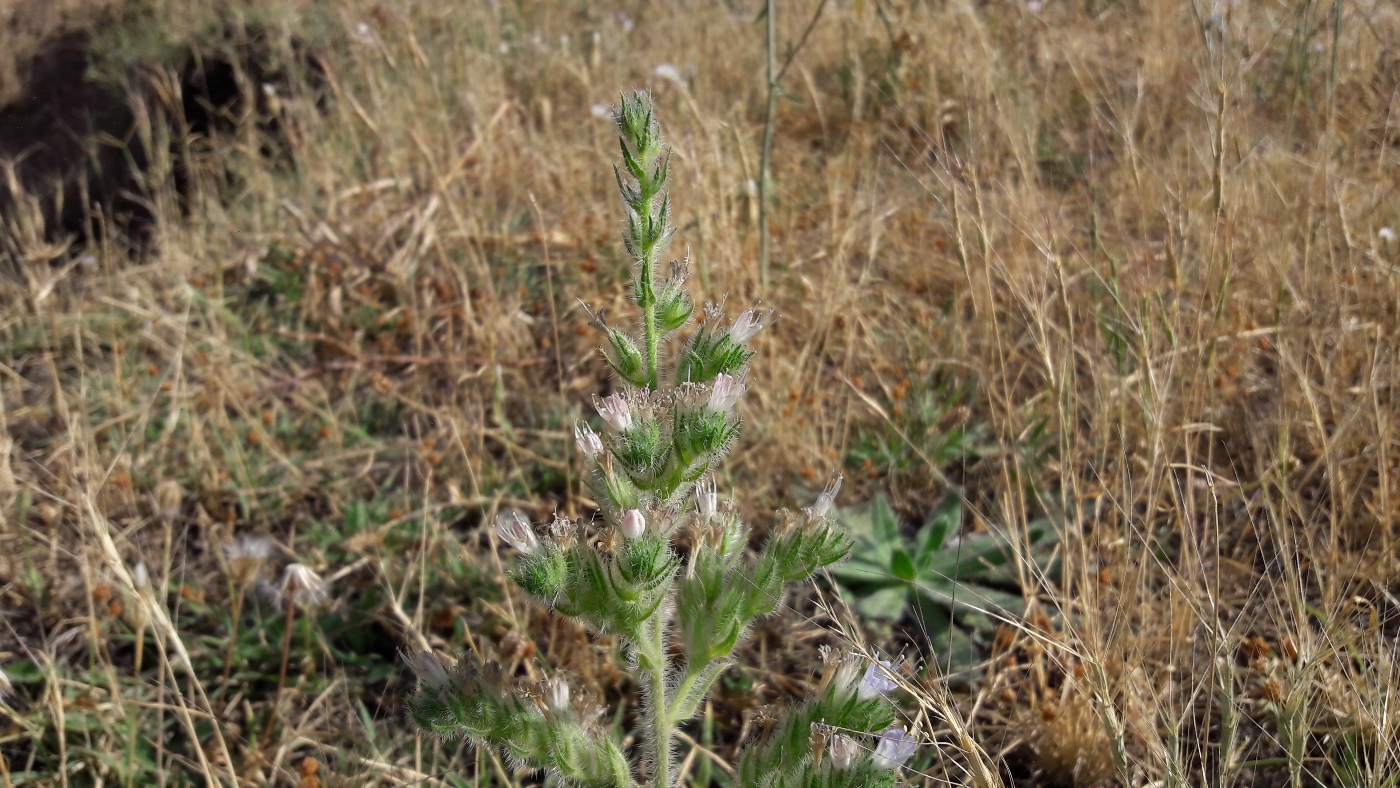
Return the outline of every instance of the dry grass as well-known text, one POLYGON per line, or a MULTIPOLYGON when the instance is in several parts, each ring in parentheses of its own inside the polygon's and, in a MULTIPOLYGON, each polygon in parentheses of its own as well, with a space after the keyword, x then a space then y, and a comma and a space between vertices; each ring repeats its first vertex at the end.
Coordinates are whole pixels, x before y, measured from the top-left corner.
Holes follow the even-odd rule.
MULTIPOLYGON (((487 754, 414 736, 397 704, 412 682, 396 653, 419 644, 503 658, 523 674, 564 668, 613 704, 633 698, 612 645, 536 612, 504 580, 485 522, 502 506, 587 513, 565 429, 608 384, 576 296, 605 307, 621 303, 626 278, 611 196, 612 133, 590 109, 639 84, 655 87, 674 148, 673 195, 698 274, 696 296, 772 304, 783 319, 761 338, 745 437, 722 482, 759 523, 844 466, 856 501, 885 490, 912 522, 956 484, 974 515, 966 527, 1019 533, 1048 514, 1060 530, 1058 571, 1043 577, 1021 562, 1027 611, 985 649, 979 681, 949 689, 933 669, 913 679, 933 747, 909 780, 964 780, 977 747, 1006 784, 1392 785, 1399 760, 1396 647, 1400 293, 1400 154, 1400 13, 1389 3, 1048 2, 1038 14, 1017 3, 833 3, 788 76, 775 139, 774 285, 759 287, 755 198, 764 100, 762 32, 753 3, 416 5, 259 0, 235 6, 144 1, 113 17, 76 2, 64 29, 85 31, 136 123, 126 143, 143 165, 128 188, 143 216, 120 232, 82 236, 56 229, 52 202, 13 183, 0 240, 0 665, 16 683, 0 710, 0 784, 505 784, 510 772, 487 754), (244 101, 211 129, 192 128, 182 108, 190 43, 211 63, 224 56, 244 101), (331 602, 291 618, 266 590, 293 560, 328 578, 331 602), (223 546, 251 534, 273 539, 273 556, 248 582, 236 638, 229 608, 244 595, 223 546), (916 397, 972 385, 974 394, 929 426, 913 413, 916 397), (934 457, 937 434, 961 425, 984 430, 980 451, 934 457), (675 64, 683 83, 652 76, 659 63, 675 64), (283 653, 291 656, 284 691, 274 691, 283 653)), ((844 625, 804 596, 763 627, 713 701, 713 734, 692 730, 722 760, 762 725, 764 704, 784 704, 816 680, 816 649, 844 625)), ((2 87, 43 37, 15 24, 0 33, 2 87)), ((865 631, 884 649, 933 658, 916 626, 865 631)), ((791 39, 807 20, 796 6, 779 19, 791 39)), ((700 756, 691 775, 723 775, 700 756)), ((89 211, 79 227, 116 222, 89 211)))

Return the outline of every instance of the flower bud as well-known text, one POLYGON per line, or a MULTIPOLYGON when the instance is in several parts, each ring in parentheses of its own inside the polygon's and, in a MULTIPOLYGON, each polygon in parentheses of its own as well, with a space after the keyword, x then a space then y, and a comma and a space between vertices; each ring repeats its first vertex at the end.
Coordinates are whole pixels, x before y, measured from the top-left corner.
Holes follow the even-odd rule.
POLYGON ((599 414, 611 429, 620 432, 630 429, 633 423, 631 409, 625 397, 619 394, 613 394, 594 403, 599 414))
POLYGON ((715 378, 706 410, 712 413, 729 413, 746 390, 746 386, 732 376, 721 372, 715 378))
POLYGON ((576 424, 574 430, 576 441, 582 454, 590 460, 596 460, 604 448, 600 437, 587 424, 576 424))
POLYGON ((629 509, 623 516, 621 522, 621 529, 625 537, 629 539, 636 539, 640 537, 645 533, 646 527, 646 521, 642 513, 636 509, 629 509))
POLYGON ((899 767, 911 757, 918 748, 918 739, 901 728, 890 727, 882 735, 873 757, 876 767, 883 770, 893 770, 899 767))
POLYGON ((539 548, 539 542, 529 522, 517 511, 512 511, 498 515, 495 528, 498 536, 518 551, 524 554, 534 554, 539 548))

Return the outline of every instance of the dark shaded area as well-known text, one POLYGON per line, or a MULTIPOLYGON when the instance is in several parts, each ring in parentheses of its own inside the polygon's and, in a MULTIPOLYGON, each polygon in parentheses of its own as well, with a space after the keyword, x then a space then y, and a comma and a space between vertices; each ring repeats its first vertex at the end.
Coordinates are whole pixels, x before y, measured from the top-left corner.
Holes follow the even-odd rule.
MULTIPOLYGON (((277 61, 265 35, 226 31, 211 43, 175 48, 174 62, 134 65, 126 73, 95 80, 90 73, 97 57, 86 33, 69 33, 55 39, 18 69, 24 88, 19 99, 0 109, 0 169, 0 220, 9 226, 20 217, 23 201, 37 201, 44 222, 43 241, 60 244, 65 238, 94 239, 114 228, 135 253, 148 242, 152 215, 141 195, 141 175, 149 161, 138 135, 128 91, 140 90, 143 105, 151 108, 152 121, 168 124, 174 185, 184 207, 190 195, 189 153, 213 139, 235 133, 241 124, 252 120, 261 134, 261 155, 277 159, 286 151, 279 96, 289 95, 293 82, 286 70, 272 65, 277 61), (179 76, 179 97, 152 88, 147 70, 164 68, 179 76)), ((293 42, 294 57, 317 88, 325 71, 318 57, 300 42, 293 42)), ((0 249, 14 255, 14 241, 0 234, 0 249)))
POLYGON ((122 97, 87 78, 89 59, 86 36, 70 33, 54 41, 19 69, 25 88, 19 101, 0 109, 0 160, 6 168, 4 184, 0 184, 0 216, 7 224, 15 218, 16 198, 38 197, 45 224, 45 240, 52 242, 65 235, 91 237, 99 233, 103 214, 122 227, 149 223, 150 212, 134 198, 134 171, 147 165, 143 151, 128 141, 133 116, 122 97))

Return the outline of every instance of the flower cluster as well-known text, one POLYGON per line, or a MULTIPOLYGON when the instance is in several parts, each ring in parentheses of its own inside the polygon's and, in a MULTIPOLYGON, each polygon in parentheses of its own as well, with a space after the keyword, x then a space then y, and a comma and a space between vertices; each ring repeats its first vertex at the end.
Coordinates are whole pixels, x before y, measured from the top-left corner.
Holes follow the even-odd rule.
MULTIPOLYGON (((521 764, 551 769, 569 785, 674 785, 673 747, 679 725, 694 716, 755 619, 775 611, 787 582, 799 582, 847 556, 852 542, 828 517, 840 485, 838 476, 811 507, 787 516, 754 556, 748 549, 749 531, 732 502, 722 501, 712 474, 740 431, 739 406, 746 392, 752 340, 772 322, 772 310, 747 309, 726 324, 722 308, 708 303, 699 326, 684 342, 677 338, 696 310, 684 287, 687 263, 671 263, 669 277, 658 282, 656 264, 671 236, 669 199, 665 191, 669 162, 649 94, 638 93, 624 98, 614 113, 623 161, 615 173, 627 216, 625 245, 635 264, 634 301, 642 313, 636 335, 609 325, 601 312, 590 313, 607 338, 602 354, 617 377, 617 391, 594 401, 600 428, 579 422, 573 433, 586 470, 584 478, 605 522, 601 532, 560 517, 539 527, 514 510, 498 515, 494 533, 518 553, 512 576, 522 588, 557 612, 620 638, 642 691, 644 762, 628 764, 612 726, 596 725, 597 709, 581 710, 562 680, 537 688, 515 686, 495 668, 446 670, 433 654, 413 658, 421 689, 410 706, 421 727, 445 735, 459 734, 504 750, 521 764), (661 349, 676 342, 665 369, 661 349)), ((775 733, 749 746, 740 763, 742 785, 882 785, 910 754, 902 728, 893 734, 894 707, 885 695, 896 687, 890 663, 872 663, 862 679, 859 660, 849 657, 831 663, 816 698, 793 710, 775 733), (830 758, 815 758, 807 740, 813 725, 835 726, 830 758), (860 732, 882 737, 868 758, 847 737, 860 732)))

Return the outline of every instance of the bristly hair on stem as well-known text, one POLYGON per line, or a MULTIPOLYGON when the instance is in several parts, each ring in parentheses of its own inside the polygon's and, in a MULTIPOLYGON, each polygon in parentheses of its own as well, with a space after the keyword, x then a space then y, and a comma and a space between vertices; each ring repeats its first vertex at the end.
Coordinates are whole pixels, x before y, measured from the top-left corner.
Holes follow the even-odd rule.
MULTIPOLYGON (((670 161, 650 93, 624 94, 614 112, 622 161, 614 170, 627 219, 623 242, 635 265, 632 300, 641 311, 640 336, 607 324, 601 311, 588 312, 606 339, 602 355, 616 375, 616 391, 594 399, 599 423, 574 425, 586 482, 606 524, 602 538, 584 538, 577 523, 560 517, 540 528, 515 511, 500 514, 495 532, 516 554, 512 578, 536 601, 623 641, 641 694, 638 736, 644 751, 636 764, 626 762, 616 725, 583 724, 585 715, 569 711, 569 687, 557 679, 544 690, 521 686, 488 665, 489 681, 473 666, 449 674, 432 654, 412 658, 420 687, 409 707, 421 728, 445 736, 459 735, 506 752, 514 762, 551 770, 563 784, 588 786, 651 785, 670 788, 677 782, 673 762, 678 726, 695 716, 756 618, 774 612, 788 582, 801 582, 848 555, 852 540, 827 516, 839 485, 839 476, 799 522, 774 532, 756 556, 746 555, 749 533, 731 500, 721 505, 712 473, 727 455, 742 426, 740 414, 754 338, 772 323, 772 310, 747 309, 724 328, 721 307, 706 304, 703 322, 682 345, 669 370, 662 370, 661 346, 688 325, 696 309, 686 289, 690 259, 672 263, 666 280, 657 282, 657 262, 672 234, 666 185, 670 161), (683 530, 695 537, 686 559, 673 546, 673 537, 683 530)), ((825 681, 817 697, 792 712, 777 733, 749 746, 741 763, 747 786, 892 786, 894 768, 908 758, 916 739, 890 727, 895 715, 887 681, 871 689, 853 681, 855 657, 838 680, 825 681), (864 751, 840 742, 838 759, 814 760, 806 745, 816 723, 838 725, 847 737, 865 733, 864 751)))

